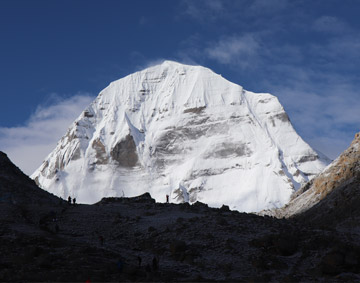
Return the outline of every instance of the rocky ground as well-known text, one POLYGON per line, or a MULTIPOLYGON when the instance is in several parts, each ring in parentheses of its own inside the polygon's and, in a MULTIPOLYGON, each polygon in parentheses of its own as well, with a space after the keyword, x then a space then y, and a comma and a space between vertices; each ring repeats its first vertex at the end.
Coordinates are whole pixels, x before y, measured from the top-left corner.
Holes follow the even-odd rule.
POLYGON ((133 198, 107 198, 94 205, 73 205, 41 190, 17 168, 1 152, 0 162, 0 281, 92 281, 239 281, 258 282, 279 281, 287 282, 306 281, 348 281, 352 282, 360 280, 360 255, 358 210, 354 210, 341 220, 342 225, 334 225, 335 218, 322 220, 312 214, 291 219, 280 219, 230 211, 226 206, 219 209, 210 208, 201 203, 176 205, 155 203, 149 194, 133 198))

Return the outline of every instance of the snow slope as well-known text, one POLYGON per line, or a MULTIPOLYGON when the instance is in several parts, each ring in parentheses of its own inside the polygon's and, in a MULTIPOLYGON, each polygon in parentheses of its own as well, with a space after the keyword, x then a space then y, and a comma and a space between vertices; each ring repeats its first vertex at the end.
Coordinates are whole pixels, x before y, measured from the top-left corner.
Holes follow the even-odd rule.
POLYGON ((41 187, 64 198, 71 196, 84 203, 94 203, 103 197, 116 196, 135 196, 148 191, 158 201, 165 201, 167 193, 172 202, 200 201, 216 207, 226 204, 232 209, 243 211, 257 211, 281 206, 288 202, 291 194, 326 166, 329 160, 316 152, 297 135, 277 98, 267 93, 252 93, 201 66, 189 66, 165 60, 162 64, 135 73, 114 82, 104 89, 71 126, 52 152, 32 176, 41 187))

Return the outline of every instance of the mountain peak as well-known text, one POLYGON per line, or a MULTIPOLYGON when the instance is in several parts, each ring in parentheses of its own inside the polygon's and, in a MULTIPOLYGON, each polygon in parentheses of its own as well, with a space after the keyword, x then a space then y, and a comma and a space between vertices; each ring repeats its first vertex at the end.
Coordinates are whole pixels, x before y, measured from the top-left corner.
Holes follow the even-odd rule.
POLYGON ((94 203, 103 197, 124 196, 129 197, 148 192, 158 201, 165 201, 165 196, 169 194, 171 202, 204 202, 212 206, 228 205, 233 209, 244 211, 256 211, 266 208, 279 207, 288 201, 292 192, 325 167, 326 161, 320 156, 296 134, 285 111, 275 96, 263 93, 253 93, 245 90, 240 86, 230 82, 205 67, 185 65, 172 61, 165 61, 161 64, 144 70, 111 83, 77 119, 42 165, 32 176, 41 187, 65 198, 71 195, 81 202, 94 203))
POLYGON ((159 69, 164 70, 164 69, 169 70, 188 71, 186 70, 199 71, 210 71, 213 75, 218 75, 211 70, 211 69, 198 65, 192 65, 170 60, 164 60, 163 62, 149 67, 141 71, 142 72, 146 72, 150 70, 155 70, 159 69))
POLYGON ((169 60, 164 60, 163 62, 158 65, 160 65, 174 67, 176 68, 177 67, 189 68, 194 67, 205 69, 209 69, 205 67, 200 65, 195 65, 183 63, 177 61, 169 60))
POLYGON ((184 64, 176 61, 168 60, 164 60, 161 64, 161 65, 172 66, 189 66, 191 65, 184 64))
MULTIPOLYGON (((185 73, 189 71, 194 73, 201 72, 208 72, 215 76, 219 76, 218 75, 210 69, 199 65, 191 65, 170 60, 164 60, 163 62, 149 67, 139 72, 159 71, 160 69, 160 72, 165 71, 163 70, 173 71, 177 74, 180 73, 185 73)), ((170 73, 166 73, 166 75, 172 75, 171 71, 170 73)))

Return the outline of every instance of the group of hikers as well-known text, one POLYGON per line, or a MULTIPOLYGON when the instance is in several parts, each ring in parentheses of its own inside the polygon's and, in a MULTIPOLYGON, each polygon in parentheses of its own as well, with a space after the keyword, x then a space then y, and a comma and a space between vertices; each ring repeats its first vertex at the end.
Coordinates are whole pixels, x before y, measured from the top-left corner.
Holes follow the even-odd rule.
POLYGON ((68 203, 71 204, 72 202, 74 206, 76 203, 76 198, 74 198, 72 199, 69 195, 68 199, 68 203))

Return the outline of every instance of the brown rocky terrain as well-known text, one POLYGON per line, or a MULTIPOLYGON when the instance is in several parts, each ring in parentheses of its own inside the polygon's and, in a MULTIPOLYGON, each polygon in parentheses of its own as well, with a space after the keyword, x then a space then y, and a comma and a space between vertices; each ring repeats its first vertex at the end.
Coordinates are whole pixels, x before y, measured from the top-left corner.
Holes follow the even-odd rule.
POLYGON ((39 281, 65 282, 132 281, 196 281, 295 282, 300 281, 345 282, 360 281, 359 208, 359 178, 339 181, 338 188, 329 193, 322 201, 306 212, 288 220, 231 211, 225 206, 220 209, 210 208, 203 203, 187 204, 157 204, 148 193, 135 198, 107 198, 94 205, 70 204, 38 188, 35 183, 14 166, 4 153, 0 153, 0 281, 30 282, 39 281))
POLYGON ((290 202, 284 207, 280 209, 264 212, 277 217, 291 217, 306 212, 302 217, 312 215, 311 221, 314 221, 314 218, 323 220, 330 215, 337 214, 336 218, 330 217, 336 220, 343 220, 351 215, 352 217, 356 215, 356 211, 359 207, 359 203, 360 161, 360 133, 357 133, 354 139, 349 147, 321 173, 309 182, 294 194, 290 202))

